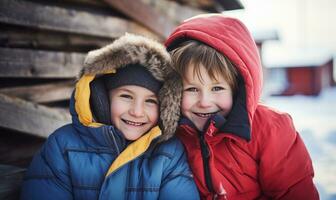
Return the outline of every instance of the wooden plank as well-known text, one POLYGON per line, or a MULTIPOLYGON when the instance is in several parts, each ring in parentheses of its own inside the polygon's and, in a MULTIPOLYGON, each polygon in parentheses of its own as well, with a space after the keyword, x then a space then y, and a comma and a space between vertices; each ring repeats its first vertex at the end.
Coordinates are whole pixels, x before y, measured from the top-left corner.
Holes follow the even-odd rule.
POLYGON ((16 97, 29 101, 40 103, 47 103, 56 101, 69 100, 71 96, 72 92, 74 88, 74 82, 72 81, 65 81, 67 82, 53 83, 30 86, 24 86, 18 87, 4 88, 0 89, 0 92, 9 96, 16 97))
POLYGON ((24 167, 27 168, 34 154, 38 151, 45 140, 45 138, 38 137, 26 134, 20 133, 16 131, 5 129, 0 127, 0 164, 6 164, 24 167))
POLYGON ((140 1, 128 0, 103 0, 114 8, 123 13, 132 19, 154 31, 156 33, 165 38, 167 38, 172 31, 173 31, 177 24, 169 18, 162 14, 161 14, 154 9, 150 6, 147 5, 140 1))
POLYGON ((36 104, 16 98, 10 97, 4 94, 0 94, 0 126, 5 128, 22 132, 30 134, 41 137, 48 137, 53 131, 62 126, 66 124, 71 122, 71 118, 69 113, 61 112, 55 109, 49 108, 48 107, 36 104))
POLYGON ((99 0, 62 0, 65 2, 77 3, 82 5, 86 5, 100 7, 105 7, 108 5, 104 2, 99 0))
POLYGON ((176 23, 180 23, 185 20, 191 17, 201 14, 204 14, 208 12, 196 8, 179 4, 173 1, 165 0, 140 0, 144 3, 152 7, 160 13, 161 13, 167 16, 171 19, 175 21, 176 23))
POLYGON ((58 50, 67 51, 84 52, 88 52, 89 50, 96 49, 111 43, 114 40, 100 37, 96 37, 84 35, 73 34, 63 33, 51 31, 46 31, 34 29, 25 28, 16 26, 10 26, 2 24, 0 26, 1 31, 0 34, 0 46, 4 47, 19 48, 32 48, 37 49, 58 50))
POLYGON ((146 28, 138 24, 121 18, 104 15, 95 14, 83 11, 78 11, 73 9, 69 9, 53 6, 49 6, 21 0, 0 0, 0 22, 10 24, 41 29, 88 35, 111 38, 117 38, 127 32, 145 35, 154 38, 158 39, 158 37, 146 28))
POLYGON ((83 62, 86 54, 76 53, 50 52, 46 51, 27 50, 21 49, 16 49, 0 48, 0 77, 20 77, 43 78, 72 78, 77 76, 82 67, 83 62))
POLYGON ((0 199, 8 199, 12 200, 16 199, 20 199, 20 190, 23 178, 26 170, 22 168, 20 168, 13 166, 7 165, 3 165, 1 162, 0 167, 0 177, 2 177, 0 181, 0 199))
POLYGON ((244 7, 242 3, 241 4, 240 0, 216 0, 215 2, 219 4, 219 5, 223 8, 217 11, 221 11, 234 10, 239 9, 244 9, 244 7))

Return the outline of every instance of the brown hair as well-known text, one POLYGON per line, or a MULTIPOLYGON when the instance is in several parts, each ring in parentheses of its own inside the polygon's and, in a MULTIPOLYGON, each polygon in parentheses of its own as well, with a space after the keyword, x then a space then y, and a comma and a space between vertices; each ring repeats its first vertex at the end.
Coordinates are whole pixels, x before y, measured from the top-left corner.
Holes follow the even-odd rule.
POLYGON ((195 40, 190 40, 185 42, 184 42, 178 47, 171 51, 170 52, 172 56, 173 68, 180 76, 184 77, 188 66, 192 64, 194 67, 194 71, 193 73, 197 75, 200 80, 203 80, 200 71, 201 64, 203 65, 209 74, 211 79, 217 80, 218 75, 222 75, 228 83, 235 94, 238 87, 237 79, 238 73, 236 69, 232 63, 222 54, 213 48, 205 44, 195 40))

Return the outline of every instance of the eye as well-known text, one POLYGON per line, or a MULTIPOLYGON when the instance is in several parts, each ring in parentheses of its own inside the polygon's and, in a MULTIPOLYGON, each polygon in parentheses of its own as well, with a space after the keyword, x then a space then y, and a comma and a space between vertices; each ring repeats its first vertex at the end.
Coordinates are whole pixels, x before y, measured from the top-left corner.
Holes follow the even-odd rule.
POLYGON ((225 88, 220 86, 216 86, 212 88, 212 91, 220 91, 225 89, 225 88))
POLYGON ((147 99, 146 102, 151 104, 158 105, 158 101, 155 99, 147 99))
POLYGON ((183 91, 190 92, 196 92, 199 90, 195 87, 190 87, 188 88, 187 88, 183 91))
POLYGON ((127 94, 121 94, 120 97, 127 99, 133 99, 133 97, 131 95, 127 94))

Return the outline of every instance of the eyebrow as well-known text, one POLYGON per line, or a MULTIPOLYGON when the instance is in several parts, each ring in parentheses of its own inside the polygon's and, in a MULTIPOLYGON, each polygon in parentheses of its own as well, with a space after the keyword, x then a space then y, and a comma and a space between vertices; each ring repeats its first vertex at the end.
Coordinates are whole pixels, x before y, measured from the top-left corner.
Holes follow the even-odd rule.
POLYGON ((158 98, 157 95, 153 94, 148 97, 157 98, 158 98))
MULTIPOLYGON (((134 92, 128 89, 124 88, 119 88, 120 91, 127 92, 133 94, 134 94, 134 92)), ((158 96, 156 94, 152 94, 145 97, 150 98, 154 98, 158 99, 158 96)))
POLYGON ((133 93, 131 90, 123 88, 118 88, 119 92, 120 91, 126 92, 133 93))

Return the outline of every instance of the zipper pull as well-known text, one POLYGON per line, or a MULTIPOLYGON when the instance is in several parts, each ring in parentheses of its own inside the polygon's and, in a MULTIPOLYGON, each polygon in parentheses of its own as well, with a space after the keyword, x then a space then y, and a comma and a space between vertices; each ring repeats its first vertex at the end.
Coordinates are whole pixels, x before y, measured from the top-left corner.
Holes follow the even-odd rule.
POLYGON ((218 193, 214 194, 213 199, 213 200, 222 199, 227 200, 227 194, 225 189, 224 188, 222 183, 219 184, 219 189, 218 193))

